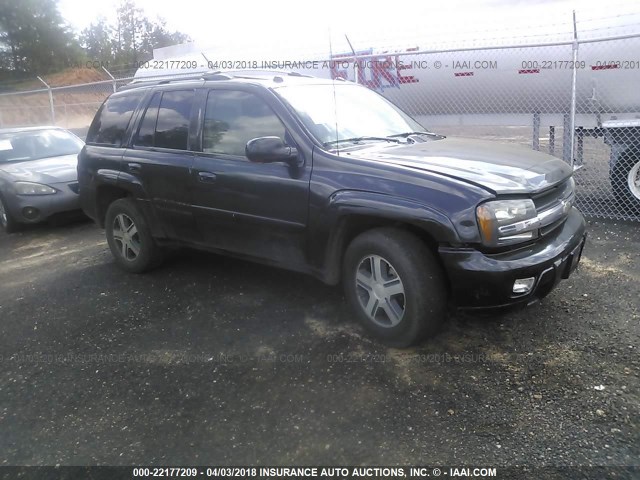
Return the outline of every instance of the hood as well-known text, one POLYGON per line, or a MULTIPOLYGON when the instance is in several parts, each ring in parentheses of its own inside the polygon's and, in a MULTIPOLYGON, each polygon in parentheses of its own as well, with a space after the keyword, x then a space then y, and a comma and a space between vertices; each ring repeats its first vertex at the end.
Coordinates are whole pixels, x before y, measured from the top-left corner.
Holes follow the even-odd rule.
POLYGON ((77 154, 60 156, 20 162, 0 163, 0 172, 10 176, 12 181, 25 181, 48 184, 71 182, 77 180, 77 154))
POLYGON ((442 139, 410 144, 376 144, 368 148, 345 153, 350 156, 441 174, 475 184, 497 194, 532 193, 543 190, 562 181, 571 176, 572 168, 564 162, 550 155, 528 149, 522 146, 505 144, 489 141, 450 137, 442 139))

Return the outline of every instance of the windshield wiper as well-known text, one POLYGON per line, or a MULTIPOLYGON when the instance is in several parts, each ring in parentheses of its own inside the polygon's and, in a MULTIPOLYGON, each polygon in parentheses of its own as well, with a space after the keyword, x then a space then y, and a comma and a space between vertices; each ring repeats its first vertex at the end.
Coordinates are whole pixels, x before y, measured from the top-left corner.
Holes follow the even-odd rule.
POLYGON ((5 160, 0 160, 0 164, 5 163, 19 162, 23 162, 32 160, 32 158, 30 157, 14 157, 16 158, 3 159, 5 160))
POLYGON ((443 137, 444 139, 444 136, 436 133, 425 131, 413 131, 411 132, 406 132, 398 134, 391 135, 388 137, 399 137, 406 138, 412 135, 426 135, 436 137, 443 137))
POLYGON ((388 137, 370 136, 360 136, 362 137, 357 137, 342 139, 335 140, 326 142, 324 142, 324 146, 329 146, 337 144, 343 142, 349 142, 356 143, 369 140, 379 141, 383 141, 397 143, 402 143, 401 141, 395 138, 388 137))

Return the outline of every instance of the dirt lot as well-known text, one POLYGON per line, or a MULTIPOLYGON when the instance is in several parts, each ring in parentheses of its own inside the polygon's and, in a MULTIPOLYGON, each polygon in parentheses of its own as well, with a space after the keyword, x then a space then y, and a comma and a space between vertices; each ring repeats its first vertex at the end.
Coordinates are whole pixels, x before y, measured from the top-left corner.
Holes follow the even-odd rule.
MULTIPOLYGON (((366 337, 344 306, 341 291, 301 275, 208 254, 178 252, 158 271, 142 276, 123 274, 112 262, 102 231, 87 222, 55 227, 43 226, 10 236, 0 235, 0 465, 254 464, 259 465, 314 464, 405 464, 511 466, 615 466, 640 464, 640 260, 639 225, 594 222, 580 269, 540 304, 526 310, 486 318, 454 314, 439 336, 410 350, 387 349, 366 337)), ((616 478, 632 478, 632 471, 616 478)))

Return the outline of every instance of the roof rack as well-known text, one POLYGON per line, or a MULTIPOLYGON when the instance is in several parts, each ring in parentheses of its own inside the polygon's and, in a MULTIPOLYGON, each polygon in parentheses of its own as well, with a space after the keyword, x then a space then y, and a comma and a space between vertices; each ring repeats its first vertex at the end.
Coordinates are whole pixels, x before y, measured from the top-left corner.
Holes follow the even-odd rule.
POLYGON ((221 70, 200 72, 196 74, 184 75, 179 74, 168 76, 152 78, 142 78, 136 79, 119 89, 120 91, 147 86, 161 85, 184 81, 209 81, 230 80, 234 78, 254 79, 263 78, 267 76, 275 75, 273 79, 280 75, 299 77, 313 78, 313 76, 292 71, 270 70, 262 70, 257 69, 253 70, 221 70))
POLYGON ((313 78, 313 76, 293 71, 280 70, 274 69, 246 69, 244 70, 223 70, 219 72, 221 73, 230 74, 237 78, 258 78, 266 76, 275 75, 281 75, 298 77, 302 77, 313 78))

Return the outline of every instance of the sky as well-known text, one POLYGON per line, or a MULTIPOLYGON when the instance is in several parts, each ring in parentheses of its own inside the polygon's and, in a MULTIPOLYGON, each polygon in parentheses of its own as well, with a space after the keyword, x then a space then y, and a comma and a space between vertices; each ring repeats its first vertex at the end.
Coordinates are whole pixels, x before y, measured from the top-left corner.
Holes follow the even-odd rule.
MULTIPOLYGON (((432 46, 441 46, 453 38, 473 42, 496 39, 507 43, 515 38, 531 43, 537 40, 568 39, 572 34, 572 10, 577 9, 579 29, 593 30, 595 36, 607 33, 607 28, 594 19, 605 18, 627 25, 637 32, 640 21, 640 8, 635 1, 611 0, 449 0, 445 2, 430 0, 402 0, 397 3, 365 1, 325 0, 319 2, 282 0, 258 1, 206 2, 195 0, 136 0, 149 17, 161 16, 166 20, 169 28, 187 33, 199 46, 223 52, 261 48, 264 52, 289 50, 323 53, 330 49, 335 52, 348 50, 345 33, 357 51, 378 44, 391 48, 417 46, 422 49, 432 46)), ((102 15, 108 19, 113 17, 118 0, 91 2, 84 0, 58 0, 60 11, 71 26, 78 32, 102 15)))

